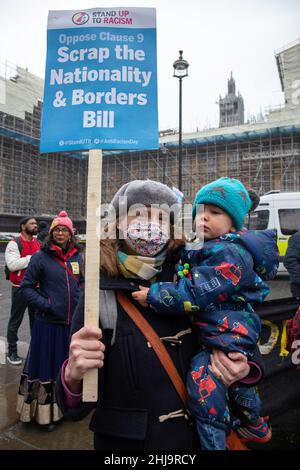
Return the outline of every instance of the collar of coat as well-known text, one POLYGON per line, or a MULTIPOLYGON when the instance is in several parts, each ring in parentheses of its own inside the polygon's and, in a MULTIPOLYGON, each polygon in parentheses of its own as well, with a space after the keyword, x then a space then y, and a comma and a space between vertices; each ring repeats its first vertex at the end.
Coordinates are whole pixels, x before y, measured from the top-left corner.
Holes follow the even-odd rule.
POLYGON ((73 243, 71 243, 67 252, 65 254, 60 247, 51 243, 49 247, 49 250, 52 255, 55 256, 65 262, 75 254, 78 252, 77 248, 74 247, 73 243))

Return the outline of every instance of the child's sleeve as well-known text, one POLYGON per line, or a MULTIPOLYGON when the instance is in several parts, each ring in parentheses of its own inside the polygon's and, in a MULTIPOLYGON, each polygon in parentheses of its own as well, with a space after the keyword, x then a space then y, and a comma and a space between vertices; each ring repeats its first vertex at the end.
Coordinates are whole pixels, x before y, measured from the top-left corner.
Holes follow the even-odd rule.
POLYGON ((210 304, 217 304, 228 301, 237 300, 240 291, 243 287, 247 286, 255 288, 258 284, 262 282, 253 269, 253 259, 249 252, 243 248, 233 244, 215 253, 200 266, 193 267, 190 271, 190 279, 184 278, 175 283, 167 282, 153 284, 149 290, 147 297, 147 301, 153 309, 160 313, 182 314, 199 310, 206 308, 210 304))

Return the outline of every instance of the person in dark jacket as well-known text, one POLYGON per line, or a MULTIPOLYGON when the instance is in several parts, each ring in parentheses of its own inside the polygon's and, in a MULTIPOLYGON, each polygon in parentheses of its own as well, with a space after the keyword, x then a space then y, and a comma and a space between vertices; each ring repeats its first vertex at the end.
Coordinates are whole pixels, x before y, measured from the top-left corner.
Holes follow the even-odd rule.
MULTIPOLYGON (((143 181, 133 181, 121 187, 112 200, 112 206, 116 211, 117 221, 111 229, 114 236, 101 242, 100 320, 101 328, 83 327, 84 295, 82 290, 73 320, 69 359, 64 364, 56 382, 56 396, 60 407, 67 418, 79 420, 91 411, 93 404, 82 402, 82 380, 85 373, 95 367, 99 367, 99 396, 90 426, 94 434, 94 445, 96 449, 135 450, 141 449, 170 450, 195 450, 196 433, 187 416, 180 398, 153 349, 119 303, 115 295, 117 291, 123 292, 134 304, 154 329, 166 347, 181 377, 185 381, 191 358, 196 350, 196 337, 192 334, 188 317, 177 316, 175 311, 166 317, 155 317, 149 308, 141 308, 131 297, 131 293, 138 290, 140 284, 148 286, 154 281, 172 281, 178 248, 183 245, 182 240, 174 240, 172 227, 169 235, 160 217, 165 215, 171 219, 168 209, 178 202, 175 195, 166 185, 149 180, 143 181), (146 219, 140 214, 130 215, 133 204, 146 207, 146 219), (157 207, 163 205, 164 211, 157 207)), ((239 353, 233 361, 218 351, 216 362, 224 371, 224 380, 232 383, 247 376, 256 382, 260 370, 254 362, 251 368, 245 356, 239 353)))
POLYGON ((38 223, 38 227, 37 240, 42 244, 47 236, 49 231, 47 222, 43 221, 41 221, 38 223))
POLYGON ((288 243, 288 247, 284 259, 283 263, 288 272, 290 276, 290 280, 291 284, 290 287, 292 295, 297 298, 300 298, 300 231, 291 236, 288 243))
POLYGON ((260 417, 260 400, 254 388, 235 384, 228 388, 213 371, 211 361, 211 353, 213 349, 219 349, 228 355, 238 351, 251 359, 256 348, 261 329, 261 323, 250 303, 261 302, 269 292, 268 286, 263 280, 267 280, 275 276, 278 266, 278 253, 274 231, 262 232, 242 231, 243 222, 247 213, 251 208, 251 202, 247 190, 239 180, 223 177, 202 187, 196 195, 193 210, 196 228, 203 231, 204 243, 200 250, 197 243, 191 244, 181 252, 181 264, 178 271, 178 281, 174 283, 154 283, 149 289, 143 287, 140 292, 131 294, 144 305, 149 304, 159 314, 169 315, 175 311, 192 315, 193 324, 203 348, 193 358, 187 383, 189 395, 189 409, 196 418, 202 450, 226 450, 226 431, 231 423, 229 396, 249 424, 248 428, 237 430, 240 436, 263 443, 271 439, 271 433, 265 420, 260 417), (196 215, 197 204, 204 204, 204 212, 196 215))
POLYGON ((31 306, 35 308, 35 318, 29 350, 21 378, 18 394, 17 410, 20 414, 20 421, 27 422, 33 420, 42 425, 49 425, 47 429, 52 431, 54 422, 58 421, 62 418, 62 414, 57 405, 54 390, 56 376, 63 362, 68 356, 70 328, 73 314, 78 301, 80 284, 82 280, 80 269, 81 256, 79 252, 79 248, 73 236, 73 224, 65 211, 61 211, 59 215, 53 220, 49 231, 49 235, 45 240, 41 250, 32 257, 20 287, 22 295, 31 306))

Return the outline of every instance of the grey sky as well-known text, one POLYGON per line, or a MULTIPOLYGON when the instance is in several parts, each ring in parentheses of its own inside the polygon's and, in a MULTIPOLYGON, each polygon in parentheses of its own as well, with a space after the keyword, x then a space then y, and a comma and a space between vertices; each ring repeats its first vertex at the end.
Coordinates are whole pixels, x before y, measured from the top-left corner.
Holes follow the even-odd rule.
POLYGON ((245 99, 246 119, 252 114, 257 114, 269 106, 273 106, 283 102, 279 79, 273 51, 300 37, 300 0, 294 0, 147 0, 122 1, 106 0, 100 2, 85 0, 0 0, 1 14, 0 43, 0 62, 7 60, 27 68, 33 73, 43 78, 46 58, 46 31, 48 10, 73 9, 81 9, 97 7, 140 6, 157 7, 158 68, 159 106, 159 129, 178 128, 178 80, 172 77, 173 72, 172 63, 177 58, 179 49, 183 49, 185 58, 190 62, 189 75, 183 82, 183 131, 188 132, 207 127, 218 127, 218 108, 215 102, 226 93, 228 79, 232 70, 237 87, 245 99))

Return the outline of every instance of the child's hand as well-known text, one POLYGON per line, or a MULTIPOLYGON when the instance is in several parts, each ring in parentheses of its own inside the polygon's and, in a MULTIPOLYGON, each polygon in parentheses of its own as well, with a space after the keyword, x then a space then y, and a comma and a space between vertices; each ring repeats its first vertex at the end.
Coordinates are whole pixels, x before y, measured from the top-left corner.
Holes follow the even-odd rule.
POLYGON ((140 303, 141 306, 146 307, 148 306, 148 304, 146 300, 149 289, 149 288, 143 286, 139 286, 140 291, 133 292, 132 295, 133 298, 140 303))

